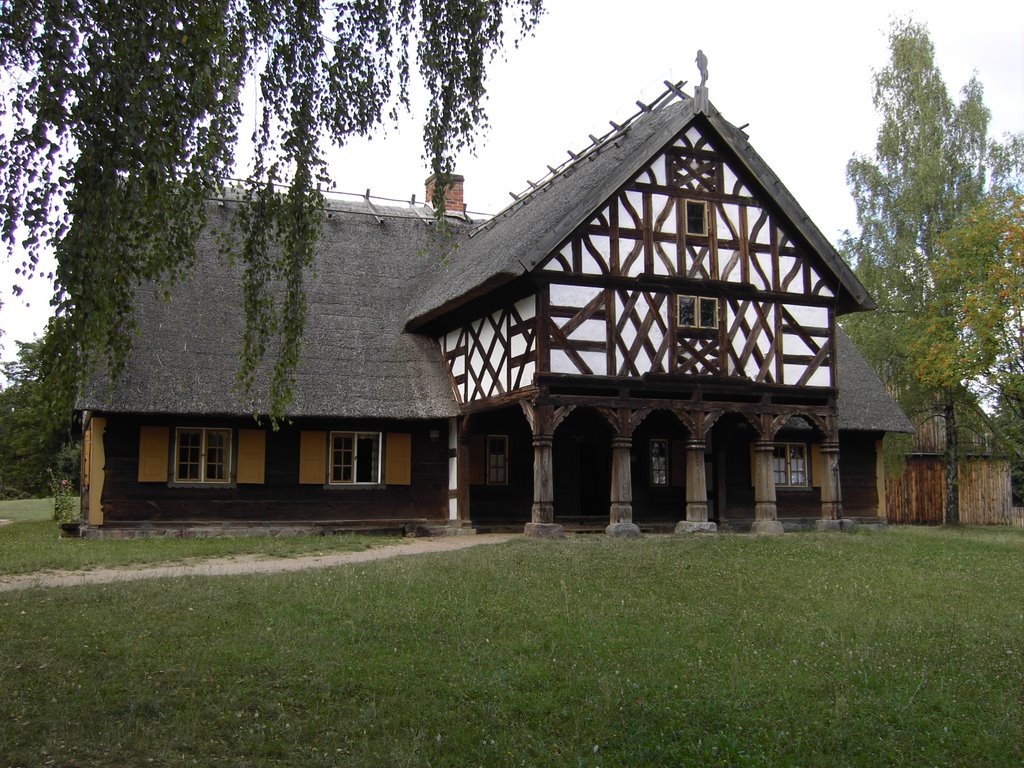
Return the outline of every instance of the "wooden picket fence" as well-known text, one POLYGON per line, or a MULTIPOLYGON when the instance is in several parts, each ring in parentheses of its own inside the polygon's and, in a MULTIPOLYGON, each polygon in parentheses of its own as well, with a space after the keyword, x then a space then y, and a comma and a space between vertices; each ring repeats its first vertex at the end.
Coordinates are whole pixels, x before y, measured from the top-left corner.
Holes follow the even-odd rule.
MULTIPOLYGON (((1009 463, 1002 459, 980 458, 961 461, 959 472, 959 495, 960 523, 967 525, 1024 525, 1024 520, 1012 506, 1009 463)), ((908 459, 903 477, 886 479, 887 516, 890 523, 911 524, 942 524, 944 517, 945 475, 941 456, 913 456, 908 459)))
POLYGON ((1011 511, 1011 525, 1024 528, 1024 507, 1013 507, 1011 511))

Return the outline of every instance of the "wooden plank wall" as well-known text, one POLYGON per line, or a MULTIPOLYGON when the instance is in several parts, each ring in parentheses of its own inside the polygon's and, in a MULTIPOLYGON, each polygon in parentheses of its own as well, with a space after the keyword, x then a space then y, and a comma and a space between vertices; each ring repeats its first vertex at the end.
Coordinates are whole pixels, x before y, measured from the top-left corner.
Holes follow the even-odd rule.
POLYGON ((1013 507, 1011 511, 1011 526, 1024 528, 1024 507, 1013 507))
MULTIPOLYGON (((909 457, 903 477, 886 479, 886 490, 888 519, 890 523, 907 524, 942 524, 944 510, 945 476, 941 456, 915 456, 909 457)), ((961 523, 969 525, 1008 525, 1011 521, 1011 494, 1009 462, 998 459, 972 459, 960 463, 959 494, 961 523)))

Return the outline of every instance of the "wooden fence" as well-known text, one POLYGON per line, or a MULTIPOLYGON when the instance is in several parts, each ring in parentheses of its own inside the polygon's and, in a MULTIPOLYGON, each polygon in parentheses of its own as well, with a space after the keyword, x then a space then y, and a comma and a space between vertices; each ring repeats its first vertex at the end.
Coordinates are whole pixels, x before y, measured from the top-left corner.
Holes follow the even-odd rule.
MULTIPOLYGON (((890 523, 913 524, 942 524, 944 517, 945 475, 941 456, 913 456, 908 458, 903 477, 886 479, 886 498, 887 516, 890 523)), ((1002 525, 1017 524, 1012 508, 1009 462, 1000 459, 981 458, 962 461, 959 468, 959 500, 960 522, 969 525, 1002 525)))
POLYGON ((1011 511, 1011 524, 1016 527, 1020 527, 1024 528, 1024 507, 1013 507, 1011 511))

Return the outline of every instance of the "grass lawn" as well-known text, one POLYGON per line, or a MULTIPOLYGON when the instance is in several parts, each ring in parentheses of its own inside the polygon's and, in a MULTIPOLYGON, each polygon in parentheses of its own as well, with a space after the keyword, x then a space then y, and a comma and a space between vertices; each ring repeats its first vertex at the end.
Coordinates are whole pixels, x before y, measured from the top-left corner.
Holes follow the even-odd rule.
MULTIPOLYGON (((354 551, 403 541, 398 538, 358 535, 217 538, 201 539, 160 538, 125 540, 89 540, 60 538, 57 524, 52 521, 52 500, 44 499, 0 503, 0 518, 14 519, 16 523, 0 526, 0 576, 43 570, 73 570, 109 566, 148 565, 193 559, 248 554, 285 557, 323 552, 354 551)), ((0 768, 4 765, 0 749, 0 768)))
POLYGON ((562 542, 517 541, 451 553, 286 575, 185 579, 0 594, 0 766, 865 766, 1021 766, 1024 755, 1024 530, 901 529, 867 534, 792 534, 774 539, 730 535, 614 541, 595 535, 562 542))
POLYGON ((44 499, 0 500, 0 519, 6 519, 21 522, 53 520, 53 499, 46 498, 44 499))

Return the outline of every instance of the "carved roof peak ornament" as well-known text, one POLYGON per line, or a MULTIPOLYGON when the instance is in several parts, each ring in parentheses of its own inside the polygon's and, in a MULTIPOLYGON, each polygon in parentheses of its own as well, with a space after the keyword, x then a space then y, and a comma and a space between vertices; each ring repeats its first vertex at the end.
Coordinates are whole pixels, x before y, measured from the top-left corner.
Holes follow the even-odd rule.
POLYGON ((696 59, 695 59, 701 78, 700 85, 695 87, 694 102, 694 111, 699 113, 708 111, 708 90, 705 84, 708 78, 708 61, 707 57, 701 49, 698 49, 696 59))

